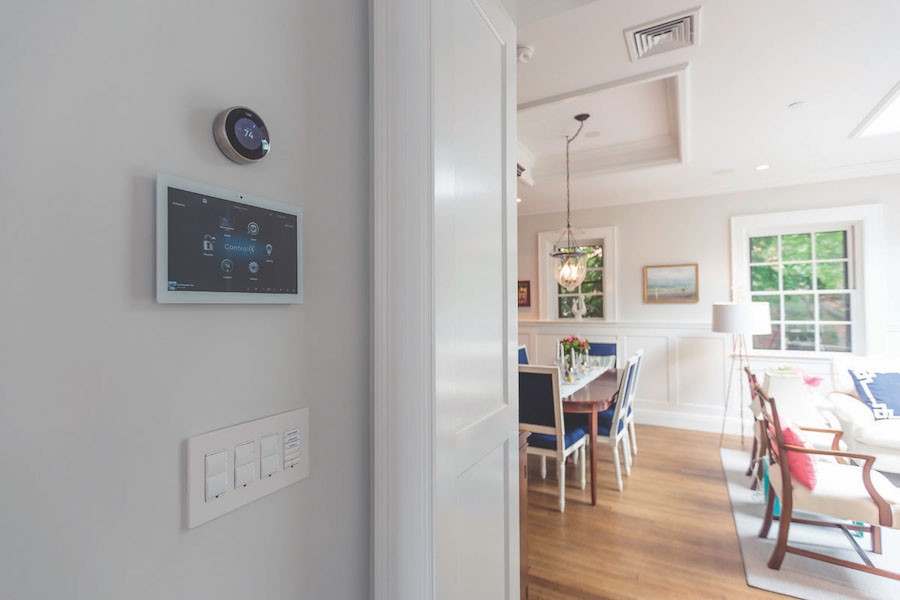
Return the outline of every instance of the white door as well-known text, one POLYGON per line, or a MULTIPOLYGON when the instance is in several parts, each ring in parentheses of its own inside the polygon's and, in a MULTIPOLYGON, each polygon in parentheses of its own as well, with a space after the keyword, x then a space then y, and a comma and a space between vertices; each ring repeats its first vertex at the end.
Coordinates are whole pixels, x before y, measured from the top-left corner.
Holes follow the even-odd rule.
POLYGON ((515 28, 499 0, 443 0, 433 3, 434 243, 434 359, 435 411, 434 530, 436 597, 440 599, 518 599, 518 497, 517 314, 514 291, 516 275, 515 162, 515 28))

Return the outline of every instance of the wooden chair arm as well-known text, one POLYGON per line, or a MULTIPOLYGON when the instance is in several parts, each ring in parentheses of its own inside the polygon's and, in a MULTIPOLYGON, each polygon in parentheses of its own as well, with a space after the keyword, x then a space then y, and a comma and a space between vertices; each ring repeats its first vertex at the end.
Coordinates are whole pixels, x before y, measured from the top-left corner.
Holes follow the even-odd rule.
POLYGON ((831 449, 835 451, 840 451, 839 443, 843 434, 843 431, 838 429, 824 428, 815 428, 798 426, 798 428, 804 431, 819 433, 826 433, 834 435, 831 446, 831 449))
POLYGON ((862 468, 862 476, 864 485, 868 493, 878 508, 880 525, 889 527, 893 527, 893 519, 890 505, 878 492, 875 488, 871 480, 871 473, 876 457, 870 455, 832 450, 821 450, 799 446, 784 444, 784 448, 789 451, 809 454, 813 454, 836 457, 851 458, 866 461, 862 468))
POLYGON ((812 448, 808 448, 803 446, 799 446, 784 444, 786 449, 792 451, 809 454, 817 454, 836 457, 852 458, 862 460, 868 463, 874 463, 875 457, 871 455, 861 454, 837 450, 823 450, 812 448))

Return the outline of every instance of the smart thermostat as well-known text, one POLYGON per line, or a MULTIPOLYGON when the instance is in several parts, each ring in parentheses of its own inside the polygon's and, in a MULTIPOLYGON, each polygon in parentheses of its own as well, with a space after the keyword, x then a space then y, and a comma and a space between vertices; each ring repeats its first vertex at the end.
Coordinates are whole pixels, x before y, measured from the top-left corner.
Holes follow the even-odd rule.
POLYGON ((258 162, 268 154, 270 147, 270 138, 266 127, 259 115, 246 107, 236 106, 221 112, 216 118, 213 125, 214 137, 223 154, 233 161, 242 164, 258 162))

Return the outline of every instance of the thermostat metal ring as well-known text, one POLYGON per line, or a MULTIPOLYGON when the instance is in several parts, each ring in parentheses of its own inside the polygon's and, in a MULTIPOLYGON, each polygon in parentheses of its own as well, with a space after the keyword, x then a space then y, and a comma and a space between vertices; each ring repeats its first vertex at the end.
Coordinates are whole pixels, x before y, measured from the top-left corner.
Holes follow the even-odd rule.
POLYGON ((270 147, 270 140, 267 128, 259 115, 248 108, 240 106, 235 106, 224 111, 217 116, 213 125, 214 136, 217 144, 225 156, 236 163, 243 164, 258 162, 268 154, 270 147), (241 135, 237 134, 239 128, 241 135))

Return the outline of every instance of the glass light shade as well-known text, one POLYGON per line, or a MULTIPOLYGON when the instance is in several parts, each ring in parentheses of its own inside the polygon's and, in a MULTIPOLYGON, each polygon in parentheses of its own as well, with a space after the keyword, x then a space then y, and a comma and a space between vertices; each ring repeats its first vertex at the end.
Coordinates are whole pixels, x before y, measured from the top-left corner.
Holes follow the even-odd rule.
POLYGON ((554 259, 554 274, 557 282, 568 291, 572 291, 582 283, 585 277, 586 273, 587 254, 579 249, 575 251, 562 251, 556 252, 551 255, 554 259))

